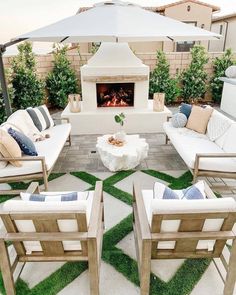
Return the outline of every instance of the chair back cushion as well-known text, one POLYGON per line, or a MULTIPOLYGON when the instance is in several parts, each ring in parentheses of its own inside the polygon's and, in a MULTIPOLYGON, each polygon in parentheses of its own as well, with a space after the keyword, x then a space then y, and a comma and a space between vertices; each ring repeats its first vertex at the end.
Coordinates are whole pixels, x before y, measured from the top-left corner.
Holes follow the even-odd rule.
MULTIPOLYGON (((90 217, 92 206, 94 192, 90 190, 87 200, 81 200, 64 202, 58 201, 48 201, 44 202, 38 201, 11 200, 5 202, 3 206, 3 210, 11 213, 15 213, 19 212, 24 213, 39 213, 43 212, 47 217, 47 212, 73 212, 77 211, 80 213, 85 213, 86 215, 87 225, 89 225, 90 217)), ((59 220, 57 221, 60 232, 78 232, 78 224, 76 219, 69 219, 67 220, 59 220)), ((15 222, 19 232, 36 232, 36 230, 32 220, 16 220, 15 222)), ((40 243, 36 241, 27 241, 23 242, 25 247, 28 254, 34 251, 42 251, 40 243)), ((81 243, 77 241, 63 241, 64 250, 71 251, 81 250, 81 243)))
MULTIPOLYGON (((173 200, 153 199, 151 190, 142 190, 144 203, 149 223, 151 228, 153 215, 157 214, 159 215, 182 214, 180 215, 195 213, 234 212, 236 212, 236 201, 232 198, 228 198, 193 200, 173 200)), ((220 231, 222 225, 225 219, 222 218, 216 218, 212 219, 206 219, 203 227, 202 231, 220 231)), ((161 227, 161 232, 178 232, 181 220, 167 220, 162 220, 161 227)), ((209 240, 203 241, 203 240, 198 242, 197 249, 208 249, 213 247, 216 241, 209 240)), ((169 241, 167 242, 158 242, 158 249, 175 249, 175 242, 169 241)))
POLYGON ((223 150, 228 153, 236 153, 236 123, 235 123, 231 125, 226 134, 226 135, 223 146, 223 150))

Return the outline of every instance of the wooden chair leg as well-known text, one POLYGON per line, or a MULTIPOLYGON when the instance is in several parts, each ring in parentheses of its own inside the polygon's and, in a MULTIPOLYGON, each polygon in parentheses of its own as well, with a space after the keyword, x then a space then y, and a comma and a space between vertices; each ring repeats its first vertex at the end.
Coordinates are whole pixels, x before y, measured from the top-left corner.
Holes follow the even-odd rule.
POLYGON ((149 240, 143 240, 142 243, 142 252, 140 258, 140 294, 143 295, 149 295, 150 283, 151 263, 151 241, 149 240))
POLYGON ((91 238, 89 239, 88 240, 88 264, 89 270, 90 290, 90 295, 99 295, 99 263, 98 250, 97 241, 95 238, 91 238))
POLYGON ((235 286, 236 278, 236 238, 233 242, 233 244, 231 250, 230 258, 228 268, 225 284, 224 289, 224 295, 233 295, 235 286))
POLYGON ((70 134, 68 138, 69 146, 71 146, 71 136, 70 134))
POLYGON ((169 139, 167 135, 166 134, 165 139, 165 143, 167 146, 169 139))
POLYGON ((2 274, 2 276, 6 292, 7 295, 14 295, 16 294, 14 284, 13 273, 12 275, 10 261, 8 252, 7 247, 4 241, 2 240, 0 240, 0 254, 1 252, 0 259, 0 266, 2 274))

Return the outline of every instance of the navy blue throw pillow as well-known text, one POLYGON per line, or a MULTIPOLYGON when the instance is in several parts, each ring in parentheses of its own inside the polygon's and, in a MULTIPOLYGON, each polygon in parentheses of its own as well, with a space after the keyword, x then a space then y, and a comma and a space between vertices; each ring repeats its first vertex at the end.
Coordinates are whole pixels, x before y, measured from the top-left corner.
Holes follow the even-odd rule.
POLYGON ((11 128, 9 128, 8 133, 15 139, 23 153, 26 155, 33 156, 38 156, 38 154, 35 147, 34 142, 33 144, 32 140, 22 133, 15 130, 11 128))
POLYGON ((188 119, 191 113, 192 107, 192 105, 184 103, 181 103, 180 108, 180 113, 183 113, 188 119))

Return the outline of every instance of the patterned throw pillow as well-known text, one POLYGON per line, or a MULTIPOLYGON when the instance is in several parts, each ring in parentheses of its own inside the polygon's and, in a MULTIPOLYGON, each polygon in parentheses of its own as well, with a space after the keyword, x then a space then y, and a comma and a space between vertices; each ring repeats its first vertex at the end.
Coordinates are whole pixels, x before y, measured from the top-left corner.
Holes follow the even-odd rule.
POLYGON ((40 132, 54 126, 54 123, 52 118, 45 104, 41 106, 34 108, 28 108, 26 109, 28 113, 33 121, 34 124, 40 132))
POLYGON ((15 140, 18 144, 20 148, 25 155, 34 156, 38 156, 38 154, 35 147, 34 142, 33 144, 32 140, 22 133, 11 128, 10 129, 9 127, 8 132, 15 140))
POLYGON ((204 181, 200 181, 195 184, 185 189, 181 190, 173 190, 168 187, 162 183, 158 182, 157 181, 154 185, 154 198, 161 199, 171 199, 184 200, 205 199, 206 195, 204 189, 204 181))
POLYGON ((174 115, 173 116, 171 120, 172 126, 176 128, 182 128, 186 126, 188 118, 187 120, 187 118, 185 114, 181 113, 178 113, 174 115))
POLYGON ((58 193, 39 194, 21 193, 20 195, 22 200, 26 201, 45 202, 55 202, 53 201, 60 202, 74 201, 83 200, 87 200, 90 192, 89 191, 87 192, 78 192, 58 193))

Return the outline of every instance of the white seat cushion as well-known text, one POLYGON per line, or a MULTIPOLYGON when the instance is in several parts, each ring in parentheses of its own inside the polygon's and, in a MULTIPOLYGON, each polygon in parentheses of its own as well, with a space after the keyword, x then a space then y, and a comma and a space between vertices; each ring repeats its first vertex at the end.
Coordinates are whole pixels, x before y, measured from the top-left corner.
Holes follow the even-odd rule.
MULTIPOLYGON (((94 193, 93 191, 90 191, 87 200, 83 200, 62 202, 51 201, 43 202, 28 201, 18 200, 10 200, 4 203, 3 210, 9 212, 13 213, 20 212, 24 213, 49 212, 62 212, 78 211, 86 213, 87 224, 89 225, 93 199, 94 193)), ((60 232, 78 232, 78 225, 76 220, 58 220, 58 224, 60 232)), ((17 220, 16 225, 20 233, 21 232, 35 232, 35 228, 33 222, 30 220, 17 220)), ((36 241, 25 241, 24 244, 28 254, 34 251, 42 251, 40 243, 36 241)), ((81 250, 81 246, 80 242, 74 241, 65 241, 63 243, 64 249, 69 251, 74 250, 81 250)))
MULTIPOLYGON (((232 198, 209 199, 197 200, 173 200, 153 199, 153 190, 143 190, 142 193, 147 216, 148 218, 149 224, 151 227, 152 217, 153 214, 167 214, 190 213, 213 212, 217 211, 224 212, 229 212, 236 211, 236 201, 232 198)), ((166 220, 162 221, 161 232, 177 232, 180 224, 180 220, 166 220)), ((219 231, 223 223, 223 219, 209 219, 205 221, 203 231, 219 231)), ((209 240, 204 241, 199 241, 196 249, 211 249, 214 245, 215 241, 209 240)), ((175 246, 175 242, 170 241, 168 242, 158 242, 158 249, 173 249, 175 246)))
MULTIPOLYGON (((192 169, 194 168, 196 154, 207 153, 218 153, 222 154, 226 152, 220 148, 217 144, 209 140, 207 136, 194 133, 190 133, 183 129, 187 128, 181 128, 184 130, 180 131, 177 129, 172 127, 170 122, 166 122, 163 126, 166 133, 177 151, 188 167, 192 169)), ((201 170, 205 170, 225 172, 236 172, 236 159, 232 158, 225 159, 219 158, 201 158, 200 161, 199 167, 201 170)))
MULTIPOLYGON (((65 124, 57 125, 45 131, 45 133, 50 135, 50 137, 42 141, 36 142, 35 145, 39 157, 45 157, 45 159, 47 170, 51 169, 55 163, 68 137, 70 133, 71 128, 71 124, 67 123, 65 124)), ((42 172, 42 167, 40 161, 32 161, 22 162, 22 167, 15 167, 10 164, 8 164, 5 168, 0 170, 0 177, 4 177, 20 175, 25 175, 42 172)))

